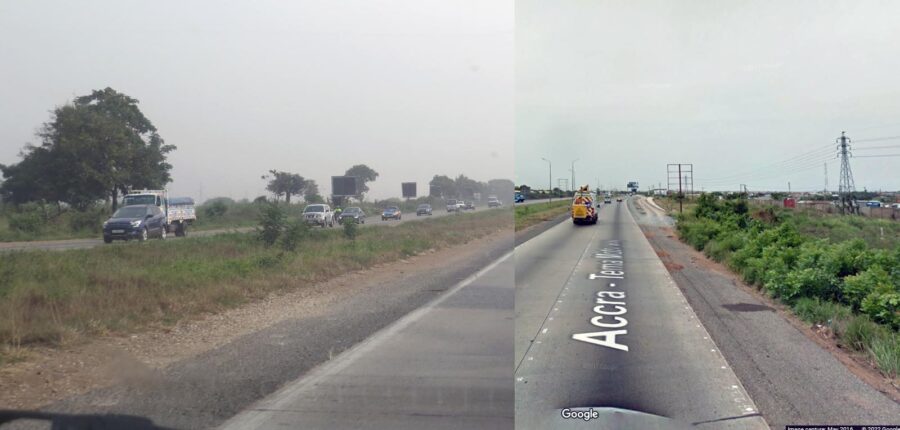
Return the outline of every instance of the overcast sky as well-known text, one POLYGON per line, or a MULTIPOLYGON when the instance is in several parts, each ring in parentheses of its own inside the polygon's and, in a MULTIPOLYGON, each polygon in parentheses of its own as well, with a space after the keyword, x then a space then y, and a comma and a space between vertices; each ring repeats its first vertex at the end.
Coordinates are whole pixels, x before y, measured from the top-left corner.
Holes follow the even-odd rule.
POLYGON ((417 181, 422 195, 433 174, 464 174, 479 180, 513 176, 514 92, 513 4, 511 0, 420 0, 386 1, 363 0, 247 1, 0 1, 0 163, 14 163, 23 144, 37 141, 33 134, 49 117, 49 111, 77 97, 108 86, 140 100, 140 107, 167 142, 179 146, 171 156, 174 194, 205 198, 224 196, 252 198, 265 192, 261 175, 273 168, 297 173, 317 181, 324 193, 330 192, 330 178, 361 162, 382 174, 371 187, 373 197, 400 196, 400 182, 417 181))
MULTIPOLYGON (((826 185, 823 162, 828 161, 828 188, 837 188, 839 165, 831 148, 843 129, 854 140, 900 135, 900 2, 894 1, 645 1, 524 0, 516 2, 516 182, 546 188, 549 167, 540 157, 552 160, 554 187, 558 178, 570 176, 570 162, 576 158, 576 182, 622 187, 630 180, 639 181, 642 188, 666 181, 666 163, 694 163, 696 189, 736 189, 742 183, 751 189, 786 189, 790 180, 793 190, 820 190, 826 185)), ((851 162, 857 189, 900 189, 900 158, 854 158, 851 162)), ((854 144, 854 155, 900 154, 900 139, 854 144)))

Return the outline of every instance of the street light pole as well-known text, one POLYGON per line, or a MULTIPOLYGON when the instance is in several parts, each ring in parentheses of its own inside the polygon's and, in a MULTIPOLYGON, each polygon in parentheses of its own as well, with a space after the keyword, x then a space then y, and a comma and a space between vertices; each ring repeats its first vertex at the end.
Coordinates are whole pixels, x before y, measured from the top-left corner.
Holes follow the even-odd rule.
POLYGON ((580 160, 580 158, 572 161, 571 165, 572 181, 571 188, 574 192, 575 185, 576 187, 575 178, 575 170, 574 166, 576 162, 580 160))
POLYGON ((549 169, 548 182, 549 190, 548 188, 549 194, 549 203, 552 203, 552 165, 551 161, 547 159, 542 157, 542 160, 548 162, 549 169))

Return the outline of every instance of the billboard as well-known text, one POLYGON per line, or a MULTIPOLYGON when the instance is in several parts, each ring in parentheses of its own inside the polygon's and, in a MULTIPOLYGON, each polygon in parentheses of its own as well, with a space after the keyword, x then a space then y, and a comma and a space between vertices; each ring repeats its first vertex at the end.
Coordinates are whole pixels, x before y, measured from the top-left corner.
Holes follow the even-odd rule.
POLYGON ((332 196, 355 196, 359 194, 358 183, 357 177, 347 176, 332 176, 332 196))
POLYGON ((631 192, 637 192, 639 188, 638 182, 634 181, 630 182, 628 182, 627 187, 631 192))
POLYGON ((407 182, 401 184, 402 188, 402 197, 407 198, 415 198, 417 195, 417 184, 414 182, 407 182))

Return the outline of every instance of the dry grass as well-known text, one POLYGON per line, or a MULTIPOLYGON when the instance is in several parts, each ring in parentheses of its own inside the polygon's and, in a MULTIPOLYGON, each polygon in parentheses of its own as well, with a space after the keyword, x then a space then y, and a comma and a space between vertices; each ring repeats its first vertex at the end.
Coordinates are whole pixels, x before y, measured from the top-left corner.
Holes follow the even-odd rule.
POLYGON ((295 252, 286 252, 278 248, 266 248, 251 234, 225 234, 166 242, 122 243, 85 250, 16 252, 0 255, 0 351, 0 362, 13 359, 21 348, 31 345, 55 345, 106 333, 124 333, 152 326, 164 326, 204 313, 217 312, 266 295, 273 291, 298 288, 345 273, 404 258, 428 250, 461 244, 512 226, 512 214, 506 209, 406 223, 393 227, 373 227, 360 230, 356 241, 347 240, 339 230, 312 230, 295 252))

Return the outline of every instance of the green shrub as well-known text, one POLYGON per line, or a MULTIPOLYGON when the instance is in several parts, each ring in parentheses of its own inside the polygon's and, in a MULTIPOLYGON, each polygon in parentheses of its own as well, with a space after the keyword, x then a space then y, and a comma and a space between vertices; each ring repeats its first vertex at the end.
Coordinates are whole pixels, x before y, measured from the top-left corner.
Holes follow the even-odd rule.
POLYGON ((874 291, 861 301, 861 311, 876 321, 887 325, 896 330, 900 328, 900 293, 896 287, 890 284, 879 284, 874 291))
POLYGON ((99 235, 102 229, 102 223, 109 216, 105 207, 92 207, 82 211, 69 211, 69 226, 73 232, 84 231, 99 235))
POLYGON ((218 199, 214 201, 207 204, 203 206, 203 212, 206 217, 213 218, 218 218, 223 216, 228 211, 228 207, 223 200, 218 199))
POLYGON ((358 227, 356 221, 351 218, 345 218, 343 221, 343 232, 346 238, 350 240, 355 240, 358 235, 358 227))
POLYGON ((308 224, 301 220, 294 220, 286 224, 280 239, 281 248, 287 251, 295 251, 301 242, 309 236, 310 230, 308 224))
POLYGON ((843 281, 842 293, 844 301, 848 304, 855 310, 859 310, 864 299, 881 287, 888 286, 891 284, 891 280, 887 272, 879 265, 873 265, 863 272, 845 277, 843 281))
POLYGON ((286 226, 286 215, 278 203, 273 202, 269 203, 264 203, 260 204, 259 209, 257 233, 259 239, 267 246, 271 246, 275 244, 286 226))

